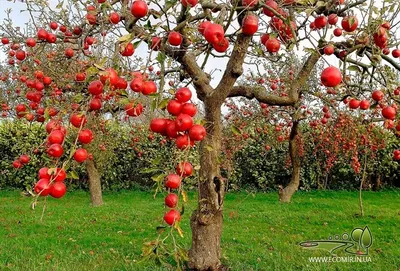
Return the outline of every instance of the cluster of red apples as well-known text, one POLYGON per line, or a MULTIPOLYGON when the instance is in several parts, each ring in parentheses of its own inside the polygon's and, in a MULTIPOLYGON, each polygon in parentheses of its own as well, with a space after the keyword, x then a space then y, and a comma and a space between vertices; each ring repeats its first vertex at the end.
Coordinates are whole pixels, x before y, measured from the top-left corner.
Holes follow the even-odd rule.
MULTIPOLYGON (((194 145, 195 141, 202 141, 206 135, 206 130, 202 125, 194 124, 193 117, 197 114, 197 109, 194 104, 189 102, 192 96, 190 89, 186 87, 182 87, 177 90, 175 94, 175 98, 170 100, 167 105, 167 112, 174 117, 174 119, 158 118, 151 121, 150 126, 150 130, 156 133, 158 133, 170 139, 174 139, 178 149, 183 150, 187 150, 194 145)), ((165 187, 169 190, 180 189, 182 178, 192 176, 193 168, 190 163, 185 161, 178 164, 176 168, 176 173, 172 173, 166 176, 165 181, 165 187)), ((170 192, 165 199, 165 205, 171 209, 164 215, 164 220, 167 224, 171 225, 180 220, 180 213, 175 208, 178 202, 178 195, 170 192)))

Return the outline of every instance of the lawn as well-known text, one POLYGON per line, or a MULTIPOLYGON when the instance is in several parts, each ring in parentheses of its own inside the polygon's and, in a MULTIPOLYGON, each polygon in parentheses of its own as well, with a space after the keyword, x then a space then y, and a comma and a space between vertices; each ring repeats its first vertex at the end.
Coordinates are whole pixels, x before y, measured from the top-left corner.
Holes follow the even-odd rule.
MULTIPOLYGON (((223 250, 223 262, 235 270, 400 270, 400 190, 380 192, 364 192, 365 217, 358 217, 358 196, 356 192, 335 192, 331 191, 303 192, 297 193, 292 204, 282 204, 278 202, 276 193, 257 194, 237 193, 228 194, 225 201, 225 218, 222 242, 223 250), (369 252, 371 263, 309 263, 309 257, 318 256, 330 256, 329 252, 321 250, 307 250, 300 247, 297 243, 308 240, 321 240, 339 234, 350 233, 353 228, 369 225, 374 240, 369 252)), ((41 204, 34 210, 29 209, 31 198, 21 196, 19 192, 11 191, 0 191, 0 270, 102 270, 165 270, 148 262, 139 262, 143 242, 156 239, 155 227, 161 224, 163 212, 163 198, 161 194, 154 200, 149 192, 129 191, 104 194, 105 205, 99 208, 90 208, 88 194, 84 192, 70 192, 61 200, 49 199, 43 221, 40 222, 41 204)), ((189 215, 195 206, 195 194, 189 194, 190 202, 183 217, 182 226, 185 236, 180 242, 186 247, 190 247, 189 215)), ((339 256, 347 255, 339 252, 339 256)))

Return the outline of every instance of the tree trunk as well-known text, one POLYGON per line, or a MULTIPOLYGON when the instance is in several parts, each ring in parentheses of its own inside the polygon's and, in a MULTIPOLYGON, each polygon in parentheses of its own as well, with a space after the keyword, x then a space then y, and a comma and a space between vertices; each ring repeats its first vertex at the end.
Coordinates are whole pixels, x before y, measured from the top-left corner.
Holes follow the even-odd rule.
POLYGON ((374 191, 379 191, 381 188, 381 181, 380 174, 374 176, 375 178, 375 182, 373 188, 374 191))
POLYGON ((220 244, 222 231, 223 215, 223 205, 224 189, 225 185, 220 175, 219 162, 218 156, 220 152, 221 144, 221 105, 217 102, 207 99, 204 101, 205 107, 205 116, 207 135, 201 144, 200 149, 200 160, 201 168, 199 172, 199 197, 197 210, 195 210, 191 217, 192 241, 192 245, 189 251, 189 268, 192 270, 203 271, 207 270, 211 271, 224 269, 220 261, 221 255, 221 249, 220 244))
POLYGON ((360 185, 359 192, 359 200, 360 212, 360 216, 364 216, 364 211, 362 197, 362 191, 366 176, 367 162, 367 156, 368 155, 364 154, 364 166, 363 173, 360 185))
POLYGON ((298 147, 297 143, 298 127, 299 122, 294 120, 289 139, 289 150, 292 166, 292 170, 291 179, 288 185, 283 189, 279 193, 279 197, 281 202, 290 202, 293 195, 298 189, 300 181, 300 177, 301 163, 300 158, 298 155, 298 147))
POLYGON ((103 204, 102 193, 100 177, 100 175, 95 165, 94 161, 93 161, 89 159, 86 163, 86 168, 88 175, 89 189, 91 198, 91 202, 92 206, 100 206, 103 204))

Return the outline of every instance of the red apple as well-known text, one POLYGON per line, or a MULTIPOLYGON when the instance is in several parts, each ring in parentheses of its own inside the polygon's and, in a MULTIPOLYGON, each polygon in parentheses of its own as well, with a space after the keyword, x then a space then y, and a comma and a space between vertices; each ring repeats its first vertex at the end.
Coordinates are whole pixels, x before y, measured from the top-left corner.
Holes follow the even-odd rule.
POLYGON ((224 38, 224 30, 222 26, 218 24, 210 24, 204 31, 204 35, 205 39, 211 44, 214 44, 218 42, 224 38))
POLYGON ((183 88, 179 88, 175 94, 175 96, 176 100, 182 103, 186 103, 187 102, 191 99, 192 95, 192 93, 190 89, 186 87, 181 87, 183 88))
POLYGON ((179 32, 173 31, 169 33, 168 37, 168 41, 171 45, 175 46, 179 46, 182 42, 183 39, 181 34, 179 32))
POLYGON ((321 81, 324 86, 329 87, 335 87, 341 83, 342 79, 342 74, 339 69, 333 66, 331 66, 329 67, 324 69, 322 73, 321 74, 321 81))
POLYGON ((93 138, 93 134, 91 130, 87 129, 84 129, 79 132, 78 137, 79 142, 83 144, 88 144, 92 142, 93 138))
POLYGON ((279 51, 280 47, 280 43, 278 39, 274 38, 269 38, 271 39, 268 39, 265 45, 267 49, 268 52, 274 53, 279 51))
POLYGON ((164 215, 164 221, 168 224, 172 226, 173 225, 177 222, 180 221, 181 217, 179 211, 172 209, 164 215))
POLYGON ((52 185, 50 189, 50 195, 55 198, 59 198, 63 197, 66 193, 66 185, 62 182, 57 182, 53 184, 52 185))
POLYGON ((348 17, 344 17, 341 23, 341 25, 344 30, 348 32, 352 32, 357 29, 358 23, 358 19, 354 16, 346 16, 348 17))
POLYGON ((190 128, 189 133, 190 139, 194 141, 200 141, 204 139, 206 135, 206 131, 204 127, 201 125, 195 124, 190 128))
POLYGON ((79 148, 75 151, 75 152, 73 156, 73 157, 78 163, 82 163, 83 162, 87 159, 88 155, 87 151, 85 150, 87 149, 79 148))
POLYGON ((174 189, 178 189, 181 184, 181 177, 179 175, 175 174, 170 174, 166 176, 165 181, 165 185, 167 188, 174 189))
POLYGON ((141 18, 146 16, 148 12, 148 7, 145 1, 139 0, 135 1, 134 1, 131 7, 131 14, 137 18, 141 18))
POLYGON ((178 196, 178 195, 171 193, 167 195, 165 199, 165 205, 170 208, 175 208, 178 202, 179 197, 178 196))
POLYGON ((50 183, 48 179, 41 179, 35 184, 34 189, 35 193, 41 196, 46 196, 50 194, 51 188, 50 183))
POLYGON ((242 30, 243 34, 251 36, 255 34, 257 32, 258 28, 258 17, 250 14, 251 15, 247 15, 243 18, 242 25, 242 30))

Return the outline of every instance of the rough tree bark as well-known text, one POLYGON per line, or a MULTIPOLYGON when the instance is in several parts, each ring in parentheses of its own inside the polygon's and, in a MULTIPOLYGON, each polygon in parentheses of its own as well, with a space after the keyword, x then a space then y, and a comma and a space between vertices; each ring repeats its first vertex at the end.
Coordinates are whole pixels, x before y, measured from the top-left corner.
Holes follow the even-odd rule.
POLYGON ((86 164, 86 168, 88 175, 89 188, 92 206, 100 206, 103 204, 102 193, 100 177, 100 175, 95 165, 94 161, 90 160, 87 160, 86 164))
POLYGON ((298 154, 298 146, 297 141, 298 129, 299 121, 295 120, 292 127, 289 139, 289 152, 291 160, 292 166, 292 170, 291 179, 288 185, 284 189, 280 190, 279 194, 279 198, 281 202, 290 202, 293 195, 298 189, 300 181, 300 177, 301 163, 300 158, 298 154))
POLYGON ((200 152, 200 158, 201 168, 199 173, 200 177, 198 186, 199 194, 198 208, 192 215, 191 219, 192 239, 192 246, 189 252, 189 267, 193 270, 221 270, 222 266, 220 261, 221 253, 220 241, 222 232, 223 210, 224 184, 220 177, 220 172, 218 158, 221 142, 221 105, 211 100, 205 100, 205 116, 207 132, 207 138, 201 143, 200 152))

